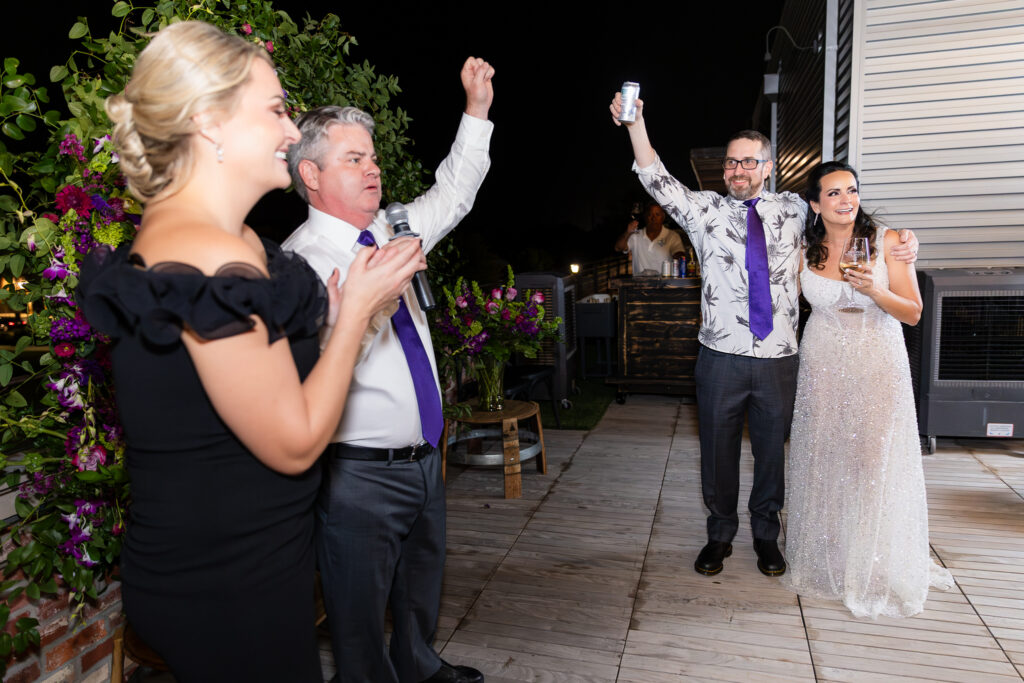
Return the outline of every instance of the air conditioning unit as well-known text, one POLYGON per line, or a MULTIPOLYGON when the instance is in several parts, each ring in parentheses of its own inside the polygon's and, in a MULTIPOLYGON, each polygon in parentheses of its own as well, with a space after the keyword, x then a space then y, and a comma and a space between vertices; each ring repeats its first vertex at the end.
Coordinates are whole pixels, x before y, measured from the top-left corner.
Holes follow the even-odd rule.
POLYGON ((918 277, 924 305, 921 321, 914 327, 904 327, 918 411, 919 430, 927 439, 929 452, 934 452, 936 437, 1020 437, 1024 431, 1024 267, 981 269, 939 269, 919 271, 918 277))
MULTIPOLYGON (((536 359, 527 359, 527 363, 554 366, 553 396, 531 396, 530 398, 550 399, 564 403, 568 400, 572 390, 575 373, 577 347, 575 317, 576 286, 571 276, 564 276, 551 273, 537 272, 517 273, 515 280, 516 288, 521 291, 529 290, 538 291, 544 295, 545 319, 550 321, 559 316, 562 321, 559 331, 563 341, 557 344, 551 340, 544 341, 536 359)), ((547 391, 541 382, 537 387, 547 391)))

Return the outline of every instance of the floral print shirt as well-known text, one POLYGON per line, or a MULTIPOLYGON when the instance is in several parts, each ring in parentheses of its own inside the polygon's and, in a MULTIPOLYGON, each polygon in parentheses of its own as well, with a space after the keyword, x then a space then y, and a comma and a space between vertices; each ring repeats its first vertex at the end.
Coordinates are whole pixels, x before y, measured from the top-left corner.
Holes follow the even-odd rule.
POLYGON ((699 340, 703 345, 724 353, 762 358, 777 358, 796 354, 799 311, 798 277, 801 255, 801 244, 807 205, 798 195, 788 192, 778 194, 762 192, 756 208, 764 226, 768 257, 773 315, 773 329, 766 339, 760 340, 750 331, 748 320, 748 287, 745 257, 747 208, 741 201, 710 191, 692 191, 667 172, 659 157, 650 165, 640 169, 634 161, 633 168, 646 190, 686 232, 697 253, 702 275, 701 324, 699 340))

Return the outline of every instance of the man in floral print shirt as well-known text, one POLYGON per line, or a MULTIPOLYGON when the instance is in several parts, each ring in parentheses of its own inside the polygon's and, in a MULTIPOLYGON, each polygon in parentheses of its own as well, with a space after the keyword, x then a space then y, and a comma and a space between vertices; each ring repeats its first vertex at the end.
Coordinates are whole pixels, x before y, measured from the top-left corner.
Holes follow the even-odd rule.
MULTIPOLYGON (((695 561, 695 570, 706 575, 717 574, 732 551, 732 541, 738 529, 739 462, 744 423, 748 422, 754 465, 754 480, 748 504, 758 569, 768 576, 784 574, 787 565, 778 547, 779 514, 784 502, 784 445, 792 418, 798 367, 797 344, 801 242, 808 206, 798 194, 766 192, 764 183, 772 171, 771 141, 756 131, 740 131, 729 140, 723 165, 728 197, 709 191, 691 191, 668 173, 649 141, 643 116, 643 102, 638 99, 636 121, 626 124, 635 157, 634 167, 645 189, 686 231, 696 251, 702 270, 700 349, 695 371, 700 432, 702 492, 708 510, 707 542, 695 561), (761 338, 751 331, 747 258, 747 200, 756 200, 754 208, 764 229, 771 308, 771 330, 761 338)), ((916 261, 917 239, 906 230, 901 247, 892 253, 902 260, 916 261)), ((609 108, 617 126, 621 96, 617 92, 609 108)))

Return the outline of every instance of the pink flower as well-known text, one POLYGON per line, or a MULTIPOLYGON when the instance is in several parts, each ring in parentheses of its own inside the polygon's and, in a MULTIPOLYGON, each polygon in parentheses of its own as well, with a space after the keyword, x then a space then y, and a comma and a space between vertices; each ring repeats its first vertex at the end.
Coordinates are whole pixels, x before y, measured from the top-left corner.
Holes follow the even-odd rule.
POLYGON ((63 358, 67 358, 75 354, 75 346, 68 342, 61 342, 54 347, 55 354, 59 357, 63 358))
POLYGON ((112 527, 112 534, 115 536, 120 536, 124 531, 124 526, 119 523, 114 523, 112 527))
POLYGON ((106 462, 107 453, 105 448, 97 443, 90 446, 85 446, 73 456, 72 461, 79 471, 96 471, 100 465, 104 465, 106 462))
POLYGON ((518 292, 517 288, 509 287, 506 293, 506 299, 510 301, 514 300, 518 292))
POLYGON ((491 294, 492 298, 501 300, 502 296, 502 292, 500 288, 496 288, 492 290, 491 294))
POLYGON ((93 203, 90 197, 83 189, 73 185, 68 185, 60 190, 57 194, 55 202, 58 208, 62 213, 74 208, 79 217, 87 219, 90 215, 90 211, 93 207, 93 203))
POLYGON ((493 314, 497 313, 501 306, 495 301, 490 301, 485 304, 485 309, 489 314, 493 314))
POLYGON ((531 297, 532 302, 537 304, 541 304, 545 301, 543 293, 539 292, 535 292, 531 297))
POLYGON ((30 253, 35 253, 37 246, 35 240, 34 235, 29 235, 27 239, 27 246, 30 253))
POLYGON ((252 28, 250 24, 246 23, 244 23, 241 28, 242 32, 247 35, 250 35, 252 32, 252 28))
POLYGON ((468 306, 468 302, 464 296, 458 296, 455 298, 457 306, 461 308, 465 308, 468 306))
POLYGON ((274 46, 272 41, 268 40, 265 44, 265 48, 266 48, 268 52, 273 53, 274 51, 274 46))

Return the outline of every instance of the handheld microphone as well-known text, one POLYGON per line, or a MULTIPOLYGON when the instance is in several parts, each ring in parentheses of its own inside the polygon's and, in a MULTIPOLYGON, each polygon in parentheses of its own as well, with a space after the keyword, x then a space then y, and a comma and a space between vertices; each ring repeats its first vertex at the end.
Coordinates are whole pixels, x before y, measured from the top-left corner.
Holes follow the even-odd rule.
MULTIPOLYGON (((417 233, 412 231, 408 223, 408 212, 405 206, 398 202, 393 202, 386 207, 385 212, 386 219, 393 228, 395 233, 391 240, 407 237, 420 237, 417 233)), ((436 305, 425 271, 417 271, 412 278, 412 285, 420 308, 426 311, 434 309, 436 305)))

